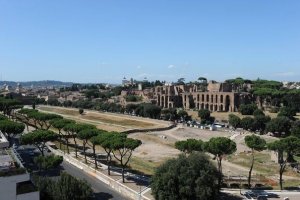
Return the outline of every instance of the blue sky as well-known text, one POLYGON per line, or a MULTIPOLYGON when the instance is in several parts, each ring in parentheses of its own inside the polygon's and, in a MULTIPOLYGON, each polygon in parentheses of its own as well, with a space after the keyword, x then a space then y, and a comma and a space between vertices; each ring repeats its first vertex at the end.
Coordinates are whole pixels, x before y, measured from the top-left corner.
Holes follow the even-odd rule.
POLYGON ((150 80, 160 80, 175 81, 182 76, 189 81, 201 76, 220 81, 239 76, 252 79, 260 78, 282 80, 300 81, 300 1, 283 0, 221 0, 217 1, 183 0, 55 0, 48 1, 36 0, 0 0, 0 71, 2 80, 24 81, 31 80, 55 80, 81 82, 101 82, 120 83, 123 77, 139 79, 146 77, 150 80))

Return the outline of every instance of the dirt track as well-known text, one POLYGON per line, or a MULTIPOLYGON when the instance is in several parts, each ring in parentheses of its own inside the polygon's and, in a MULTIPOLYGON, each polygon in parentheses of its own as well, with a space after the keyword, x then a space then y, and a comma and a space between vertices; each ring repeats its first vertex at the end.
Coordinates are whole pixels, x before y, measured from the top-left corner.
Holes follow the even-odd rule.
POLYGON ((96 125, 99 129, 103 129, 109 131, 123 131, 133 129, 156 128, 160 128, 169 126, 169 123, 165 121, 157 120, 126 115, 113 113, 97 112, 98 111, 86 110, 83 115, 80 115, 77 109, 71 108, 58 107, 48 106, 38 106, 38 109, 44 112, 59 114, 66 118, 74 120, 80 122, 84 122, 96 125))

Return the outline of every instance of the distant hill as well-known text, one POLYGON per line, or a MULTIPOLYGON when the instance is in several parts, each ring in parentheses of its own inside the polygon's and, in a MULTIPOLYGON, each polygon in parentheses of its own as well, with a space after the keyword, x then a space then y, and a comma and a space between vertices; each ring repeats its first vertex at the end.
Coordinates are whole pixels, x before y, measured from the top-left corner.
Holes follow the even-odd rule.
POLYGON ((33 86, 34 88, 39 87, 64 87, 64 86, 68 87, 72 85, 74 83, 70 82, 65 82, 49 80, 45 80, 41 81, 29 81, 23 82, 5 81, 0 81, 0 87, 4 85, 5 84, 10 85, 8 86, 16 87, 19 82, 22 86, 23 87, 29 87, 33 86))

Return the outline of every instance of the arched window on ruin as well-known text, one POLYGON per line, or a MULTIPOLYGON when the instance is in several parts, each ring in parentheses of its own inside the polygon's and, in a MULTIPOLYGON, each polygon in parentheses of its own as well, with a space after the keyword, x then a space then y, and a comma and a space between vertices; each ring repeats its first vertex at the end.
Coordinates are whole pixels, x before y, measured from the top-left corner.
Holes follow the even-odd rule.
POLYGON ((199 101, 200 97, 199 99, 200 95, 198 93, 197 97, 197 101, 199 101))
POLYGON ((229 110, 230 106, 230 96, 228 95, 226 95, 225 102, 225 111, 227 112, 231 110, 229 110))
POLYGON ((214 107, 214 111, 218 111, 218 106, 216 104, 214 107))
POLYGON ((165 101, 165 107, 169 106, 168 105, 168 96, 166 96, 165 101))
POLYGON ((160 107, 160 102, 161 98, 160 100, 160 95, 157 95, 157 103, 160 107))
POLYGON ((209 95, 207 93, 206 97, 206 101, 209 102, 209 95))
POLYGON ((211 104, 210 107, 210 111, 213 111, 213 104, 211 104))
POLYGON ((221 95, 220 98, 220 103, 223 103, 223 95, 221 95))
POLYGON ((202 94, 202 102, 206 101, 204 99, 204 94, 202 94))
POLYGON ((223 104, 221 104, 220 109, 220 111, 223 111, 223 104))
POLYGON ((201 109, 204 109, 204 104, 202 103, 201 105, 201 109))
POLYGON ((211 103, 215 102, 214 101, 213 95, 211 95, 211 103))
POLYGON ((215 98, 215 103, 218 103, 218 95, 216 95, 215 98))
POLYGON ((209 105, 207 103, 205 106, 205 109, 209 109, 209 105))

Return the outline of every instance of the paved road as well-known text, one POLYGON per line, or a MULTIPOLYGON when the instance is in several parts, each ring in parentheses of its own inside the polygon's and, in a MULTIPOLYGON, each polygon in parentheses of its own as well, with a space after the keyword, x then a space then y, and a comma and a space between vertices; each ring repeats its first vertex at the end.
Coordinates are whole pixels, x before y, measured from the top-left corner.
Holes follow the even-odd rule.
MULTIPOLYGON (((123 200, 127 199, 117 192, 112 189, 104 183, 72 165, 64 161, 62 164, 62 170, 64 170, 68 173, 75 177, 82 180, 86 180, 91 185, 95 195, 96 199, 101 200, 123 200)), ((24 165, 29 168, 33 170, 38 170, 37 166, 33 163, 33 157, 38 155, 40 153, 36 152, 35 155, 30 155, 29 152, 32 151, 37 148, 32 145, 24 145, 17 150, 21 157, 24 162, 24 165)), ((52 176, 59 176, 59 172, 55 172, 52 176)), ((45 152, 46 154, 49 152, 45 152)))
POLYGON ((111 200, 109 199, 116 200, 123 200, 127 199, 120 194, 109 187, 104 183, 95 178, 81 170, 70 164, 64 161, 62 165, 65 170, 70 174, 73 176, 78 178, 82 180, 86 180, 87 182, 91 184, 93 190, 96 196, 96 199, 103 200, 111 200))

